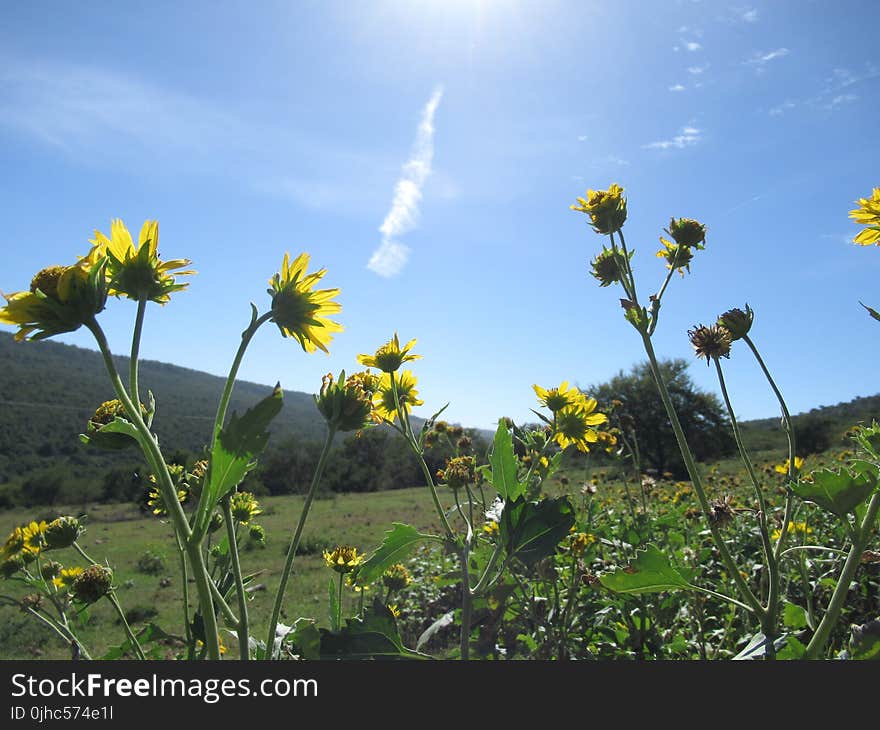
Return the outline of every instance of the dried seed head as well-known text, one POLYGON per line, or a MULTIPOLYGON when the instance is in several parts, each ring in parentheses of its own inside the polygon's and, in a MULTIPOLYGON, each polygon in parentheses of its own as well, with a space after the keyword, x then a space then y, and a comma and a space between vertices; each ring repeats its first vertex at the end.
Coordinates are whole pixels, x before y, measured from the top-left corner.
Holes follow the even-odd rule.
POLYGON ((707 365, 711 363, 712 359, 717 359, 721 357, 729 357, 731 342, 731 333, 724 327, 716 324, 708 326, 700 325, 688 331, 688 335, 697 357, 706 359, 707 365))

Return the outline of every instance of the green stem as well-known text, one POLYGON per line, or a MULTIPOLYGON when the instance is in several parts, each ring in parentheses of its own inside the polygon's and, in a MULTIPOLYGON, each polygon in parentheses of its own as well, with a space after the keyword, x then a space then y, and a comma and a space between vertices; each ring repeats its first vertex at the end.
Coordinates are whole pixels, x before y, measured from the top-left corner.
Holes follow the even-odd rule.
POLYGON ((237 631, 241 660, 245 661, 249 660, 249 634, 247 598, 244 587, 239 555, 237 535, 234 525, 232 512, 229 500, 225 498, 222 507, 226 526, 234 580, 238 598, 239 616, 237 631))
POLYGON ((187 646, 187 657, 191 659, 191 652, 194 645, 190 623, 189 614, 189 600, 188 575, 186 561, 186 553, 184 548, 178 539, 178 553, 180 561, 180 565, 182 584, 184 623, 184 628, 187 646))
POLYGON ((485 589, 490 582, 490 575, 496 564, 503 550, 503 545, 499 536, 496 543, 495 548, 485 569, 478 582, 472 590, 472 595, 477 596, 485 589))
POLYGON ((743 442, 736 417, 730 399, 719 358, 714 358, 717 373, 721 390, 731 423, 733 434, 742 460, 750 477, 759 507, 758 521, 770 582, 768 593, 768 612, 775 613, 774 609, 779 592, 779 575, 778 566, 770 539, 767 521, 767 508, 761 488, 750 457, 743 442))
POLYGON ((869 503, 867 511, 860 527, 858 538, 853 544, 850 550, 825 613, 806 649, 805 658, 810 659, 818 658, 822 655, 845 602, 851 582, 861 561, 861 557, 871 533, 880 507, 880 491, 874 493, 869 503))
POLYGON ((91 657, 76 636, 65 627, 60 624, 53 619, 40 613, 32 608, 28 607, 27 611, 33 615, 39 620, 48 626, 60 636, 65 642, 79 647, 79 650, 86 660, 91 660, 91 657))
POLYGON ((147 660, 141 647, 128 622, 116 596, 112 590, 106 594, 108 599, 111 603, 116 611, 122 623, 130 643, 138 659, 143 660, 147 660))
POLYGON ((342 594, 344 574, 340 572, 338 581, 337 604, 336 626, 337 630, 341 630, 342 624, 342 594))
POLYGON ((235 615, 231 608, 217 586, 216 582, 213 579, 210 583, 212 594, 215 602, 223 615, 229 623, 237 628, 239 624, 239 620, 235 615))
POLYGON ((129 367, 130 365, 129 389, 131 397, 134 401, 135 405, 139 408, 141 402, 139 392, 138 376, 139 358, 139 350, 147 299, 142 297, 138 300, 138 304, 132 341, 129 367))
POLYGON ((740 594, 756 616, 763 617, 764 611, 762 606, 740 574, 718 527, 710 519, 710 506, 694 459, 673 405, 667 387, 663 380, 650 337, 642 333, 643 342, 660 396, 668 416, 689 475, 705 518, 724 565, 734 581, 740 594))
POLYGON ((335 433, 335 429, 331 427, 328 431, 301 513, 296 529, 289 546, 278 590, 275 599, 268 629, 265 653, 265 659, 273 658, 275 635, 287 584, 298 548, 304 527, 307 518, 330 451, 335 433))
POLYGON ((154 469, 170 516, 176 532, 184 543, 193 571, 206 633, 206 647, 209 658, 217 660, 220 656, 216 618, 209 585, 209 579, 199 543, 190 543, 192 533, 185 514, 177 498, 176 490, 157 442, 142 418, 139 406, 133 404, 123 385, 115 366, 105 335, 96 318, 83 323, 95 337, 113 386, 139 436, 139 442, 146 458, 154 469))
POLYGON ((472 597, 469 574, 469 541, 466 540, 461 553, 462 597, 461 629, 460 638, 460 656, 461 660, 465 661, 469 660, 469 650, 472 614, 472 597))

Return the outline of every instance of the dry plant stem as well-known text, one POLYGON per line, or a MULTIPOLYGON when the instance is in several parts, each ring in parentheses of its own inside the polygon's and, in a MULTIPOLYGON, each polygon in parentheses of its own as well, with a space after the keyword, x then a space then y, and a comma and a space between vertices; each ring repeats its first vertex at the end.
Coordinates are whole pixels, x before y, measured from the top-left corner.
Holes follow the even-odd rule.
POLYGON ((236 591, 238 597, 239 617, 237 628, 237 635, 241 660, 245 661, 249 660, 249 631, 247 597, 244 587, 239 555, 237 536, 233 521, 232 511, 228 499, 224 499, 222 507, 227 530, 227 537, 232 565, 236 591))
POLYGON ((880 491, 874 493, 868 505, 867 511, 857 533, 857 539, 854 540, 825 613, 805 652, 805 658, 810 659, 820 658, 824 654, 825 648, 845 602, 851 583, 860 563, 862 554, 873 530, 880 506, 880 491))
POLYGON ((192 532, 184 512, 177 498, 177 493, 156 440, 144 422, 138 405, 134 405, 124 387, 117 371, 104 333, 96 319, 92 318, 84 323, 94 336, 104 359, 105 365, 118 398, 123 404, 131 422, 139 435, 139 442, 146 458, 155 471, 168 510, 176 532, 184 544, 193 572, 199 599, 199 604, 205 626, 207 652, 210 659, 219 660, 220 655, 216 616, 210 590, 210 582, 200 545, 191 541, 192 532))
POLYGON ((289 546, 277 593, 275 599, 268 629, 264 658, 268 660, 273 659, 275 634, 287 585, 306 521, 319 484, 336 431, 334 428, 330 427, 327 434, 300 516, 296 529, 289 546))

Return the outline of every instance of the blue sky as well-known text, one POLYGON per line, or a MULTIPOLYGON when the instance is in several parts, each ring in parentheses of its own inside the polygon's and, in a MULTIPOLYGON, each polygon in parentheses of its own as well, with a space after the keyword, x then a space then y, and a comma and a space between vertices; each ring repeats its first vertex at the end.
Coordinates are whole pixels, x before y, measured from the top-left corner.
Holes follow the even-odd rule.
MULTIPOLYGON (((84 254, 95 227, 108 233, 111 218, 120 217, 136 232, 147 217, 160 220, 160 251, 165 258, 190 257, 197 272, 188 291, 148 310, 141 355, 225 375, 253 301, 265 312, 267 283, 285 253, 310 252, 314 267, 327 267, 326 286, 340 286, 344 332, 336 336, 329 355, 307 354, 268 325, 258 334, 240 373, 246 379, 314 393, 324 372, 354 369, 357 353, 371 352, 396 330, 402 339, 418 338, 415 368, 426 415, 450 400, 449 419, 489 429, 501 414, 525 421, 535 405, 531 384, 598 383, 644 358, 637 334, 622 319, 617 290, 598 288, 587 267, 603 241, 568 206, 587 189, 623 184, 630 205, 626 231, 643 297, 658 287, 665 271, 654 255, 670 216, 696 217, 709 226, 706 249, 667 293, 655 341, 658 355, 692 358, 686 330, 746 301, 756 310, 754 336, 794 412, 878 392, 874 376, 880 332, 857 302, 879 305, 880 251, 855 246, 848 211, 879 183, 877 122, 880 76, 872 2, 533 2, 458 0, 405 2, 15 3, 4 6, 0 37, 0 193, 2 208, 0 290, 24 290, 36 269, 84 254), (383 243, 406 256, 372 258, 383 243)), ((775 400, 743 347, 725 365, 738 415, 749 419, 777 414, 775 400)), ((115 351, 125 353, 135 306, 115 299, 100 317, 115 351)), ((695 359, 691 374, 702 387, 718 392, 713 373, 695 359)), ((88 333, 76 332, 59 340, 92 347, 88 333)))

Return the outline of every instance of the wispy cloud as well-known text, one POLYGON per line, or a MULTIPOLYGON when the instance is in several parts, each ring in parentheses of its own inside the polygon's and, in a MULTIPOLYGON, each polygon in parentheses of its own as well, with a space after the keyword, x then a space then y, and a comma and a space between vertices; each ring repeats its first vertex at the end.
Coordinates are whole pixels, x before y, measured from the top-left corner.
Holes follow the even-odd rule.
POLYGON ((705 64, 700 66, 692 66, 687 68, 688 73, 692 75, 700 75, 704 73, 709 68, 709 64, 705 64))
POLYGON ((827 111, 833 111, 845 105, 859 101, 860 96, 853 91, 851 87, 866 81, 880 77, 880 69, 868 62, 862 72, 854 72, 846 68, 837 67, 825 78, 819 91, 811 96, 799 98, 787 98, 781 103, 769 109, 768 114, 772 116, 779 116, 797 107, 810 107, 827 111))
POLYGON ((580 142, 584 142, 587 140, 587 136, 585 135, 579 135, 576 139, 580 142))
POLYGON ((387 278, 397 275, 404 267, 408 259, 410 249, 394 239, 417 227, 423 186, 431 172, 434 149, 434 116, 442 96, 442 88, 437 87, 424 107, 410 159, 404 164, 401 177, 397 182, 391 207, 379 229, 382 235, 382 241, 369 260, 367 267, 379 275, 387 278))
POLYGON ((685 91, 686 87, 681 84, 676 84, 674 85, 669 87, 669 91, 674 92, 680 92, 685 91))
POLYGON ((768 113, 772 116, 777 116, 781 115, 797 106, 797 103, 792 100, 788 99, 780 104, 771 108, 768 113))
POLYGON ((858 95, 850 93, 836 95, 828 101, 823 107, 827 109, 832 109, 840 105, 853 102, 859 99, 858 95))
POLYGON ((772 61, 788 56, 790 52, 788 48, 783 47, 767 52, 754 52, 751 57, 744 62, 745 65, 753 66, 759 74, 763 72, 766 65, 772 61))
POLYGON ((756 23, 759 18, 759 13, 757 9, 751 8, 742 12, 740 16, 741 20, 747 23, 756 23))
POLYGON ((702 49, 702 45, 700 43, 692 41, 693 42, 685 42, 685 48, 690 52, 694 52, 698 51, 702 49))
POLYGON ((653 142, 642 146, 643 149, 658 149, 662 150, 673 149, 681 149, 693 146, 699 143, 702 138, 700 129, 692 126, 686 126, 680 129, 680 133, 670 139, 653 142))

